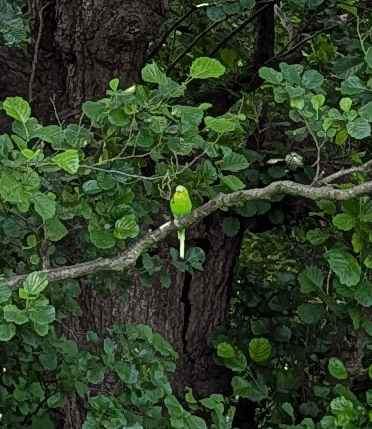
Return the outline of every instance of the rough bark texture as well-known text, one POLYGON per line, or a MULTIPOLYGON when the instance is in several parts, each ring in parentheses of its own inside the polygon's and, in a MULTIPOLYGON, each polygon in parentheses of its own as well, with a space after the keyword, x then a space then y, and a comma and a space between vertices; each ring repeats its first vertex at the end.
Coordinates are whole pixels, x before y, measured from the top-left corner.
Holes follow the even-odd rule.
MULTIPOLYGON (((124 87, 138 80, 148 42, 155 39, 161 21, 169 14, 163 1, 139 0, 135 1, 109 0, 82 1, 72 0, 57 0, 48 2, 44 0, 31 0, 29 9, 32 43, 28 52, 24 54, 15 48, 8 48, 0 50, 0 98, 18 95, 32 101, 33 113, 41 123, 57 123, 50 99, 55 97, 56 108, 61 119, 71 122, 78 118, 82 102, 104 96, 110 78, 119 77, 124 87)), ((9 128, 9 122, 1 112, 0 131, 9 128)))
MULTIPOLYGON (((84 317, 69 316, 64 323, 64 327, 56 330, 62 335, 79 342, 81 350, 89 350, 90 346, 85 340, 86 332, 90 329, 103 338, 113 322, 125 323, 129 322, 149 324, 156 331, 162 333, 179 353, 177 372, 171 376, 172 386, 176 395, 182 398, 185 392, 185 386, 193 387, 195 394, 202 397, 215 393, 228 393, 231 375, 224 368, 215 366, 212 359, 212 351, 207 344, 207 337, 217 326, 227 324, 230 295, 232 282, 235 275, 244 228, 240 231, 238 239, 226 237, 221 228, 223 216, 221 212, 216 212, 203 220, 201 224, 187 231, 187 246, 199 246, 206 252, 206 260, 203 271, 199 271, 192 275, 180 272, 170 265, 167 269, 171 276, 171 286, 166 290, 158 280, 150 287, 144 287, 139 280, 138 272, 134 276, 134 286, 129 292, 129 304, 125 305, 119 294, 115 293, 106 298, 102 298, 87 281, 81 280, 82 293, 78 298, 84 317)), ((87 407, 83 400, 70 400, 63 414, 57 411, 54 415, 58 429, 80 428, 84 421, 87 411, 87 407)), ((161 243, 156 251, 163 260, 169 259, 169 247, 178 247, 178 240, 175 233, 172 238, 161 243)), ((101 387, 107 391, 115 393, 116 385, 113 379, 107 378, 101 387)))
MULTIPOLYGON (((54 99, 59 118, 67 123, 75 122, 80 114, 82 102, 104 96, 109 80, 115 77, 121 78, 121 85, 125 87, 138 80, 148 42, 154 39, 161 21, 167 14, 167 8, 161 0, 82 0, 56 0, 48 2, 44 0, 31 0, 29 13, 32 32, 32 44, 28 53, 24 54, 16 49, 1 49, 0 54, 0 98, 18 95, 32 101, 32 114, 43 124, 58 123, 50 98, 54 99)), ((176 393, 181 394, 186 385, 194 387, 197 395, 203 396, 214 392, 225 391, 229 383, 228 375, 213 364, 206 340, 208 335, 215 327, 228 321, 229 296, 244 231, 244 227, 233 239, 228 237, 221 231, 222 213, 214 213, 188 232, 188 245, 196 245, 203 248, 207 256, 203 272, 197 272, 193 276, 172 270, 172 286, 167 290, 157 283, 151 288, 143 288, 136 277, 131 294, 131 304, 124 308, 120 296, 114 296, 104 299, 94 291, 94 287, 81 280, 82 292, 79 301, 84 313, 83 317, 69 317, 63 329, 58 329, 59 333, 78 340, 82 350, 87 349, 84 338, 87 331, 92 330, 103 336, 114 321, 147 323, 164 335, 175 347, 180 354, 178 373, 172 378, 176 393)), ((62 413, 57 411, 54 415, 57 429, 81 428, 86 412, 85 403, 80 400, 71 400, 62 413)), ((160 256, 169 257, 169 243, 177 246, 175 237, 173 242, 165 242, 158 247, 160 256)), ((0 133, 9 130, 10 121, 0 111, 0 133)), ((108 390, 115 388, 110 380, 106 380, 108 390)))

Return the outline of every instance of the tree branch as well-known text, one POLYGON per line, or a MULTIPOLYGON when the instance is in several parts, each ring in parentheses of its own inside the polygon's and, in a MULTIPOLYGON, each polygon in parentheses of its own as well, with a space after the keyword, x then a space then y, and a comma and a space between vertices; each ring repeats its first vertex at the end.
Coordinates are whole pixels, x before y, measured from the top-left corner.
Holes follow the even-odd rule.
POLYGON ((314 182, 314 186, 326 185, 338 178, 343 176, 357 172, 361 172, 363 173, 368 172, 368 170, 372 168, 372 160, 371 160, 360 166, 350 168, 345 170, 341 170, 323 179, 319 179, 318 181, 314 182))
MULTIPOLYGON (((195 210, 190 215, 171 221, 167 222, 154 231, 148 233, 117 257, 113 258, 99 258, 95 260, 75 265, 44 270, 50 281, 56 281, 83 276, 106 270, 115 270, 120 271, 134 264, 140 255, 152 246, 162 240, 171 233, 178 229, 190 227, 216 210, 259 199, 270 199, 275 195, 283 193, 289 195, 307 198, 313 200, 326 199, 342 201, 349 200, 372 192, 372 181, 359 185, 347 190, 335 189, 329 186, 315 187, 288 181, 277 181, 263 188, 238 191, 230 194, 220 194, 195 210)), ((26 274, 3 279, 12 289, 17 289, 26 278, 26 274)), ((366 164, 370 165, 371 161, 366 164)))
POLYGON ((213 49, 208 56, 210 57, 214 57, 221 48, 226 45, 228 41, 241 31, 258 16, 268 8, 279 2, 278 0, 272 0, 267 2, 263 2, 264 6, 257 10, 253 13, 248 18, 243 21, 241 25, 240 25, 231 32, 221 41, 217 47, 213 49))

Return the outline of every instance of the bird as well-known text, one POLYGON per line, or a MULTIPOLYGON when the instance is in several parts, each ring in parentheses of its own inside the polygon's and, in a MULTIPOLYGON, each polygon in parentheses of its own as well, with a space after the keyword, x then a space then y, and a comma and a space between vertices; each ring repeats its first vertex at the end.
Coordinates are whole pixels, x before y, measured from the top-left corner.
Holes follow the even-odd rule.
MULTIPOLYGON (((192 204, 187 190, 183 185, 178 185, 174 194, 170 202, 170 207, 173 214, 175 218, 179 218, 187 215, 191 213, 192 209, 192 204)), ((185 254, 185 228, 184 228, 177 231, 178 237, 180 241, 180 258, 184 260, 185 254)))

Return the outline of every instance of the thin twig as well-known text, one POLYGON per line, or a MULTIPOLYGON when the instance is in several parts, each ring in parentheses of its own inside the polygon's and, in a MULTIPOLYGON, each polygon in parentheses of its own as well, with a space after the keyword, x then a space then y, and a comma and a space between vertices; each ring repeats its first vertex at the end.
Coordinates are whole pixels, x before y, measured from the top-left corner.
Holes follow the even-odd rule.
POLYGON ((29 84, 29 102, 31 103, 33 99, 33 91, 32 89, 36 71, 36 65, 38 58, 38 53, 42 34, 43 22, 43 15, 42 15, 45 8, 51 4, 51 2, 48 2, 41 8, 38 14, 39 16, 39 26, 37 39, 35 44, 34 55, 32 65, 31 74, 29 84))
POLYGON ((346 175, 351 174, 357 172, 366 172, 371 168, 372 164, 372 159, 361 166, 356 167, 352 167, 348 169, 339 171, 315 183, 315 186, 327 185, 328 184, 336 179, 346 175))
POLYGON ((266 4, 251 15, 245 20, 244 20, 242 24, 232 31, 227 37, 223 39, 220 43, 209 55, 209 57, 213 57, 222 47, 226 45, 227 42, 243 29, 257 17, 269 7, 279 2, 279 0, 273 0, 266 3, 266 4))

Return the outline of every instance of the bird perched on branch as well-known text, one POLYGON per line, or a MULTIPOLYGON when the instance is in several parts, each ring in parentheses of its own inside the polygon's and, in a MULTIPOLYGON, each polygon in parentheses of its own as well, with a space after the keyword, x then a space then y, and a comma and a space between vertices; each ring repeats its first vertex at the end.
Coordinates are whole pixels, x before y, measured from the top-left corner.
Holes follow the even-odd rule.
MULTIPOLYGON (((173 214, 175 218, 179 218, 187 215, 191 213, 192 209, 192 205, 187 189, 183 186, 180 185, 176 187, 176 191, 170 203, 170 207, 173 214)), ((177 231, 178 237, 180 241, 180 258, 184 260, 185 254, 185 228, 184 228, 177 231)))

